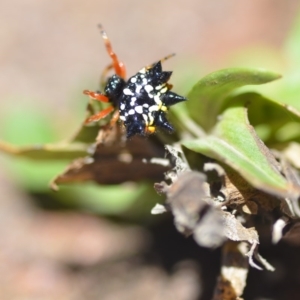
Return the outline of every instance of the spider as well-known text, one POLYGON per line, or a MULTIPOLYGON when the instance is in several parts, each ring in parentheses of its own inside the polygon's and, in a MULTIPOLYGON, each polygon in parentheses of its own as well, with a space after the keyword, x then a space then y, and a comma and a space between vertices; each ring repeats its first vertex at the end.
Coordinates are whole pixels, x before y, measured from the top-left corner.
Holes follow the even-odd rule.
POLYGON ((82 91, 92 99, 111 104, 111 105, 86 119, 85 124, 99 120, 113 113, 110 123, 111 126, 120 119, 123 123, 126 129, 126 134, 127 138, 137 135, 146 136, 155 132, 157 126, 168 132, 173 133, 174 129, 167 119, 166 114, 168 107, 175 104, 186 100, 186 98, 178 95, 170 90, 173 86, 167 82, 173 73, 169 71, 162 71, 162 67, 161 63, 174 55, 172 54, 149 66, 144 67, 127 81, 125 80, 126 74, 125 66, 118 58, 112 48, 111 43, 101 25, 99 25, 100 31, 108 54, 113 61, 104 71, 102 75, 102 81, 109 70, 113 69, 115 74, 107 79, 104 89, 104 93, 86 90, 82 91))

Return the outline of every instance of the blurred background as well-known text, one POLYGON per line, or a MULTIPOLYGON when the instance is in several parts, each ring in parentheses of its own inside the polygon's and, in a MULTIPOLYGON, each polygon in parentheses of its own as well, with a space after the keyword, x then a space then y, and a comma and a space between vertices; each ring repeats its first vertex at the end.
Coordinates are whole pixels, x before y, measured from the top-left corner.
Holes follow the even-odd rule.
MULTIPOLYGON (((244 66, 263 67, 290 77, 288 71, 296 69, 292 78, 299 78, 298 67, 289 60, 290 38, 299 19, 300 6, 298 0, 207 1, 201 0, 179 1, 97 0, 84 1, 74 0, 48 1, 26 0, 1 0, 0 5, 0 139, 19 145, 37 144, 55 142, 68 138, 75 132, 84 118, 87 99, 81 92, 85 89, 97 90, 101 71, 110 62, 97 27, 98 22, 104 26, 116 52, 127 67, 128 77, 141 68, 175 51, 176 56, 165 63, 165 69, 174 71, 171 81, 176 92, 184 95, 205 74, 225 67, 244 66)), ((210 299, 219 264, 219 252, 199 248, 192 240, 183 238, 173 227, 171 216, 150 216, 150 209, 160 200, 152 189, 152 183, 131 184, 109 187, 86 184, 63 187, 56 193, 49 190, 48 182, 66 167, 68 162, 37 163, 0 155, 0 299, 164 299, 210 299)), ((279 244, 269 253, 267 240, 265 247, 268 259, 280 271, 273 273, 252 271, 250 278, 261 278, 260 284, 254 280, 247 286, 248 299, 296 299, 299 294, 300 272, 297 278, 290 278, 284 270, 283 246, 279 244), (281 296, 278 291, 283 289, 286 293, 281 296)), ((279 101, 295 102, 298 89, 279 101)), ((290 247, 291 252, 299 250, 296 246, 290 247)))

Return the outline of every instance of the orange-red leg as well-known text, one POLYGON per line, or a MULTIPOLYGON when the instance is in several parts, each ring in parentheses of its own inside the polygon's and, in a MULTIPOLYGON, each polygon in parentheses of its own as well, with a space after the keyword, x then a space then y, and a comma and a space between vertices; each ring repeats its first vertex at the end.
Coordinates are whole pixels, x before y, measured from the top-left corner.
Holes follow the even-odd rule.
POLYGON ((126 75, 126 71, 124 63, 120 61, 115 53, 112 48, 112 46, 110 42, 106 33, 100 24, 98 25, 101 32, 102 37, 104 41, 106 49, 113 62, 112 61, 112 65, 114 69, 116 74, 122 78, 125 79, 126 75))
POLYGON ((115 110, 115 111, 110 121, 110 124, 109 122, 110 127, 113 127, 119 119, 119 110, 115 110))
POLYGON ((96 114, 91 116, 85 120, 84 124, 89 124, 91 122, 99 121, 101 119, 105 117, 111 113, 114 109, 114 107, 112 106, 110 106, 96 114))
POLYGON ((84 90, 83 92, 84 94, 89 96, 91 99, 103 102, 109 102, 109 98, 104 95, 100 93, 95 92, 87 90, 84 90))
POLYGON ((111 132, 111 131, 114 127, 119 118, 119 110, 115 110, 115 111, 112 116, 110 121, 105 127, 104 125, 101 129, 103 130, 100 130, 96 140, 97 140, 98 143, 105 143, 106 140, 109 136, 111 132))
POLYGON ((106 85, 107 81, 107 77, 108 77, 107 75, 110 70, 114 68, 113 64, 108 65, 106 68, 105 68, 101 74, 100 81, 100 86, 103 87, 106 85))
MULTIPOLYGON (((114 107, 112 106, 110 106, 105 109, 91 116, 85 120, 84 124, 89 124, 90 122, 94 122, 99 120, 105 117, 111 113, 114 109, 114 107)), ((83 93, 89 96, 91 99, 103 102, 109 102, 109 98, 99 93, 87 90, 84 90, 83 93)))

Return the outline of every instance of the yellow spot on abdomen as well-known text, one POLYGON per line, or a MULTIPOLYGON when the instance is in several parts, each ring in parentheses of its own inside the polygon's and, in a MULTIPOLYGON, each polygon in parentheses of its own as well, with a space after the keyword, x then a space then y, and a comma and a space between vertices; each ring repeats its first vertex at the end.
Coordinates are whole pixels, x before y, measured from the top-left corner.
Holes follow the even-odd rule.
POLYGON ((146 132, 150 134, 155 132, 156 129, 155 126, 147 126, 145 130, 146 132))

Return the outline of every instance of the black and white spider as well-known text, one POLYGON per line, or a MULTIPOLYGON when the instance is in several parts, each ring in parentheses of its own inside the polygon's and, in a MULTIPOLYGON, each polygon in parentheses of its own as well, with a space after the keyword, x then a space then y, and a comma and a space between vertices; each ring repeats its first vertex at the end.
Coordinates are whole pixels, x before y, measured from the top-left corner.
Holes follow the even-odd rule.
POLYGON ((186 100, 186 98, 178 95, 169 90, 173 87, 168 82, 173 72, 163 71, 161 62, 172 56, 171 55, 149 66, 143 68, 126 82, 126 73, 124 64, 118 59, 104 30, 101 27, 101 33, 104 40, 107 51, 112 60, 112 64, 107 67, 106 71, 114 68, 115 74, 108 79, 104 89, 104 93, 93 92, 85 89, 84 93, 92 99, 112 104, 110 106, 85 120, 85 124, 102 119, 114 111, 110 124, 114 124, 119 118, 122 121, 126 129, 127 137, 131 137, 135 135, 140 135, 144 136, 155 132, 158 127, 171 133, 175 130, 168 121, 166 115, 169 106, 186 100))

